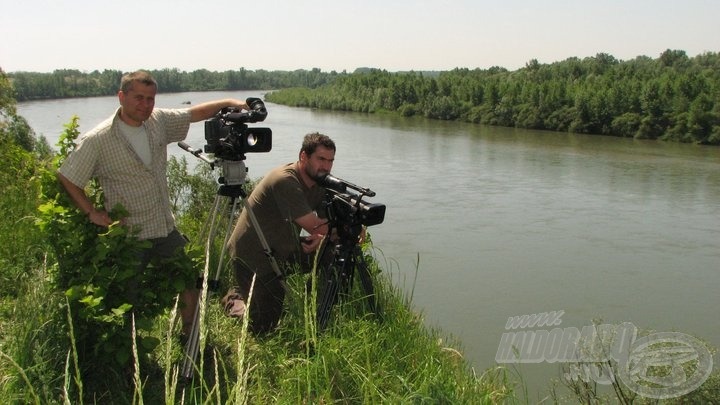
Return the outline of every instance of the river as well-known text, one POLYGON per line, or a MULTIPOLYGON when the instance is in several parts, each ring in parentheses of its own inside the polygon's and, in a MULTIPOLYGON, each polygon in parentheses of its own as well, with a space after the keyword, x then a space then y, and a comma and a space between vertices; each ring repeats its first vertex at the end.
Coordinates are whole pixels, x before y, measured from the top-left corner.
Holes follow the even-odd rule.
MULTIPOLYGON (((379 259, 396 284, 412 295, 413 304, 431 328, 439 328, 444 336, 458 340, 466 358, 479 372, 494 365, 500 342, 510 317, 562 310, 561 327, 583 327, 598 319, 610 324, 629 322, 642 329, 688 333, 720 348, 720 324, 717 313, 720 295, 720 148, 606 137, 494 127, 382 115, 330 112, 268 104, 267 121, 252 126, 267 126, 273 130, 273 151, 247 155, 250 177, 259 177, 276 165, 296 159, 302 135, 316 130, 333 137, 338 147, 333 174, 359 185, 370 187, 378 194, 371 201, 387 204, 386 222, 370 228, 379 259)), ((17 112, 53 144, 73 113, 79 116, 83 132, 111 114, 117 104, 117 97, 59 100, 19 103, 17 112)), ((182 101, 197 103, 223 97, 260 96, 257 92, 159 94, 156 107, 182 107, 182 101)), ((558 364, 519 364, 532 390, 559 376, 558 364)), ((200 149, 204 143, 202 123, 193 124, 187 142, 200 149)), ((196 159, 172 144, 171 154, 196 159)))

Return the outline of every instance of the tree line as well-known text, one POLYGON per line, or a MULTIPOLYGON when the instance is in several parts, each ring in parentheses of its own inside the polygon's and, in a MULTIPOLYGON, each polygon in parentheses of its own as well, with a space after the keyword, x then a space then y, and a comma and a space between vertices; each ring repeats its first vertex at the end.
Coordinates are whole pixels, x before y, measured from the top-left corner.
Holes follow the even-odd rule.
POLYGON ((419 72, 391 73, 381 70, 339 76, 330 84, 313 89, 303 88, 287 89, 267 94, 268 100, 276 103, 325 109, 366 112, 391 111, 407 116, 422 116, 433 119, 458 120, 482 124, 533 129, 709 144, 720 144, 720 54, 708 53, 689 58, 684 51, 666 50, 656 59, 644 56, 627 61, 620 61, 610 55, 601 53, 584 59, 574 58, 550 64, 542 64, 533 59, 523 68, 513 71, 498 67, 474 70, 462 68, 430 75, 419 72))
MULTIPOLYGON (((238 70, 218 72, 201 69, 187 72, 176 69, 148 70, 158 82, 159 92, 166 93, 204 91, 261 90, 267 90, 299 86, 308 87, 315 87, 326 84, 340 74, 336 72, 321 72, 320 69, 287 71, 247 70, 242 67, 238 70)), ((122 75, 126 73, 119 70, 96 70, 88 73, 72 69, 63 69, 48 73, 26 72, 12 72, 7 75, 14 89, 14 97, 18 102, 34 100, 80 97, 109 96, 117 93, 122 75)))
MULTIPOLYGON (((276 90, 267 95, 268 101, 286 105, 367 113, 389 111, 406 116, 421 116, 433 119, 456 120, 482 124, 533 129, 663 140, 716 145, 720 144, 720 54, 712 51, 689 58, 685 51, 668 49, 654 59, 643 55, 624 62, 604 53, 582 59, 575 57, 544 65, 534 59, 513 72, 498 66, 485 69, 458 68, 441 72, 390 72, 378 69, 360 68, 351 73, 323 72, 319 69, 288 71, 245 70, 214 72, 202 69, 190 72, 168 69, 151 71, 158 81, 161 92, 233 90, 276 90)), ((15 72, 9 74, 18 101, 46 98, 111 95, 116 94, 122 71, 109 70, 84 73, 74 70, 58 70, 52 73, 15 72)))

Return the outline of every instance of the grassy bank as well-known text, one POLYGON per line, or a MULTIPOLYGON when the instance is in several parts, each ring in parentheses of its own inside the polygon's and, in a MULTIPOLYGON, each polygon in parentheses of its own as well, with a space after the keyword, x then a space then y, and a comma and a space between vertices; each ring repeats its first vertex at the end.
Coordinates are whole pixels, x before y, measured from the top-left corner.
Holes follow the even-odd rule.
POLYGON ((383 309, 382 321, 350 299, 335 309, 336 316, 328 330, 318 335, 314 326, 314 307, 309 303, 303 276, 293 277, 289 282, 294 293, 290 295, 286 314, 277 332, 265 338, 257 339, 247 333, 242 323, 223 315, 215 297, 207 301, 201 356, 193 380, 187 381, 178 376, 184 353, 178 341, 174 309, 157 319, 154 334, 162 343, 147 357, 134 360, 131 373, 104 368, 102 364, 76 364, 78 355, 61 294, 49 289, 43 268, 30 270, 28 282, 18 286, 21 290, 16 299, 3 299, 0 398, 5 403, 272 403, 393 402, 495 403, 510 395, 502 370, 488 370, 478 374, 468 366, 457 349, 445 342, 440 332, 426 329, 421 319, 401 292, 394 288, 385 276, 376 278, 383 309))

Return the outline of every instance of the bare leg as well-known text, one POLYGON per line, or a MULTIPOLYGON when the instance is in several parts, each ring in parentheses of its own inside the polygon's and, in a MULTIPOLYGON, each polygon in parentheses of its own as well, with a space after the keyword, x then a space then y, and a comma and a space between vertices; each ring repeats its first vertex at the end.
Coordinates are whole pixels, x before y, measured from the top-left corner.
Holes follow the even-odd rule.
POLYGON ((190 334, 194 320, 195 309, 198 303, 199 295, 200 290, 194 288, 183 291, 180 295, 181 302, 180 311, 182 322, 182 334, 186 335, 190 334))

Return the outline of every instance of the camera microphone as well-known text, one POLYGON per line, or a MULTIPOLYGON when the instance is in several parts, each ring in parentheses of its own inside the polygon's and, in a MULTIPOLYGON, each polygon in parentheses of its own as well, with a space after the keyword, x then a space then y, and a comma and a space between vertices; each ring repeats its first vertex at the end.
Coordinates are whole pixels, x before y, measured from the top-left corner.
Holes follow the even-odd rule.
POLYGON ((347 192, 347 186, 345 182, 335 177, 330 174, 326 174, 319 179, 318 183, 323 187, 332 189, 339 192, 347 192))
POLYGON ((349 182, 335 177, 328 173, 319 179, 318 183, 324 187, 343 193, 347 192, 348 187, 357 191, 369 197, 373 197, 377 194, 375 192, 369 189, 360 187, 349 182))

